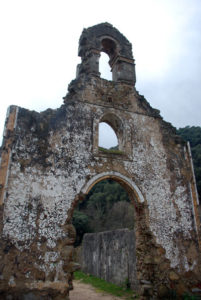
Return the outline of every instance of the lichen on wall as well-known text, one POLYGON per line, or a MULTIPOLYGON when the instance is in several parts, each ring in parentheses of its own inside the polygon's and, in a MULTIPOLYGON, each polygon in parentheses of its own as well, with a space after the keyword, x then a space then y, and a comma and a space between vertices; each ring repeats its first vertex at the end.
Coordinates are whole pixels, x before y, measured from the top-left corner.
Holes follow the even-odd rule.
POLYGON ((96 182, 109 178, 116 180, 125 187, 135 208, 136 261, 137 287, 141 288, 147 282, 155 290, 164 290, 183 286, 188 290, 200 279, 199 228, 193 189, 193 176, 189 153, 186 143, 176 136, 175 128, 161 118, 158 110, 152 108, 143 96, 139 95, 134 86, 135 80, 134 60, 131 54, 131 44, 115 29, 107 23, 84 31, 80 42, 79 55, 83 58, 78 70, 77 78, 70 83, 67 94, 64 98, 64 104, 56 110, 49 109, 40 113, 15 107, 10 110, 2 150, 0 185, 1 207, 0 212, 2 217, 1 230, 1 258, 2 262, 0 287, 4 296, 11 296, 16 292, 21 297, 30 292, 36 297, 40 297, 43 292, 45 297, 51 293, 52 300, 59 295, 60 299, 67 299, 69 291, 72 287, 72 275, 78 266, 73 260, 73 246, 76 232, 71 223, 73 211, 78 202, 84 200, 84 193, 88 192, 96 182), (98 131, 100 121, 106 121, 117 133, 120 149, 119 153, 101 152, 98 147, 98 131), (113 42, 109 53, 114 81, 108 81, 100 78, 97 64, 100 51, 107 46, 101 44, 106 34, 111 36, 113 42), (93 44, 95 48, 88 47, 93 44))

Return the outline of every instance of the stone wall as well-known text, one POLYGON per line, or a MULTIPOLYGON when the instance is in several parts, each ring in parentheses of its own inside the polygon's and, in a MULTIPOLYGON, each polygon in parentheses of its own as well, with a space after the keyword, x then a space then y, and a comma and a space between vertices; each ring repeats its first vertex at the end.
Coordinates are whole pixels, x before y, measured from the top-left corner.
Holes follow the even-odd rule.
POLYGON ((36 297, 40 294, 46 299, 60 297, 66 298, 72 285, 72 274, 77 266, 72 260, 73 247, 75 232, 71 224, 74 207, 92 187, 96 183, 106 178, 114 179, 125 187, 135 208, 135 217, 136 255, 137 259, 136 270, 139 290, 143 282, 150 281, 154 289, 177 289, 182 286, 185 291, 199 284, 200 273, 199 234, 199 219, 197 215, 197 202, 189 151, 185 142, 177 136, 175 128, 161 118, 159 112, 151 107, 144 97, 139 95, 134 86, 131 77, 134 71, 134 64, 130 55, 131 45, 123 47, 121 43, 128 42, 115 32, 110 24, 102 25, 94 30, 86 30, 80 46, 82 61, 77 78, 70 84, 62 106, 55 110, 49 109, 40 113, 12 106, 7 117, 1 154, 0 198, 1 202, 1 221, 0 225, 1 241, 0 255, 1 259, 1 275, 0 289, 3 296, 8 295, 12 300, 12 295, 23 295, 30 292, 36 297), (123 65, 121 80, 109 81, 100 78, 94 70, 97 55, 101 50, 101 38, 106 35, 113 40, 111 53, 117 53, 110 64, 119 68, 123 65), (101 152, 98 146, 98 130, 100 121, 106 121, 116 132, 121 150, 118 154, 101 152), (122 78, 128 63, 133 70, 128 77, 122 78), (88 44, 92 31, 93 47, 88 44), (128 60, 124 57, 128 53, 128 60), (177 276, 172 276, 173 271, 177 276))
POLYGON ((124 287, 128 284, 134 289, 136 285, 137 276, 136 273, 136 264, 135 243, 134 230, 129 231, 128 229, 118 229, 120 230, 109 231, 97 233, 93 233, 85 234, 83 239, 81 251, 81 267, 84 272, 95 276, 124 287))

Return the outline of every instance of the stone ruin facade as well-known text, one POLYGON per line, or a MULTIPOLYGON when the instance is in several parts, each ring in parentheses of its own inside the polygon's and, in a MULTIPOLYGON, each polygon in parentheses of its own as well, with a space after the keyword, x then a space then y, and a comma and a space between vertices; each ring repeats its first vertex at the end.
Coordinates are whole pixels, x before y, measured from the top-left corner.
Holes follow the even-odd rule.
POLYGON ((142 294, 164 299, 170 290, 174 290, 180 294, 198 287, 201 281, 200 260, 200 229, 198 213, 198 201, 190 151, 188 145, 178 136, 171 124, 164 121, 157 110, 152 108, 146 100, 135 90, 135 67, 131 44, 118 30, 108 23, 104 23, 83 30, 79 43, 79 54, 82 63, 77 67, 76 79, 70 83, 62 106, 56 110, 50 109, 40 113, 11 105, 7 115, 1 154, 0 188, 1 218, 0 228, 1 236, 0 259, 0 299, 69 299, 69 292, 72 287, 73 272, 79 267, 73 260, 73 246, 75 238, 75 230, 71 223, 74 208, 98 181, 108 178, 116 180, 126 189, 135 208, 136 268, 136 290, 142 294), (106 122, 113 128, 118 138, 119 148, 118 153, 102 152, 98 146, 98 131, 100 122, 106 122), (99 77, 99 58, 102 51, 108 54, 113 77, 112 82, 99 77))

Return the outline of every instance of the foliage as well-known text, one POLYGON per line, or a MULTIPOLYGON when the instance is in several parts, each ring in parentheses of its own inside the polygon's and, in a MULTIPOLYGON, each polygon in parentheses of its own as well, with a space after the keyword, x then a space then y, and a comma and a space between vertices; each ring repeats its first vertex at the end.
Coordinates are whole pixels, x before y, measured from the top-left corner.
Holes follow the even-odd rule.
POLYGON ((74 212, 73 219, 73 223, 76 229, 77 235, 76 233, 76 237, 75 246, 79 245, 81 242, 81 240, 80 240, 84 233, 89 232, 90 232, 89 221, 88 216, 80 211, 76 210, 74 212))
POLYGON ((82 240, 84 233, 89 232, 98 232, 123 228, 133 229, 134 225, 134 210, 133 206, 130 202, 127 193, 121 185, 116 182, 112 180, 108 179, 109 180, 104 180, 98 183, 94 186, 86 197, 83 202, 80 203, 74 213, 73 220, 73 224, 76 228, 77 234, 76 246, 80 244, 82 240))
POLYGON ((118 228, 124 228, 133 229, 134 225, 134 210, 133 205, 125 201, 119 201, 115 203, 114 203, 112 207, 107 214, 107 218, 105 221, 105 226, 107 229, 114 230, 118 228))
POLYGON ((191 126, 193 127, 187 126, 183 128, 179 128, 177 131, 177 134, 181 136, 184 140, 189 141, 191 146, 192 155, 196 179, 198 192, 200 200, 201 200, 201 127, 199 127, 191 126))
POLYGON ((192 126, 193 127, 187 126, 183 128, 179 128, 177 131, 177 134, 181 136, 182 136, 183 139, 190 142, 192 148, 193 147, 194 147, 200 144, 201 144, 201 127, 197 126, 198 127, 192 126))
POLYGON ((121 287, 111 283, 107 282, 104 280, 91 275, 88 275, 80 271, 78 271, 74 273, 74 276, 76 280, 81 280, 83 283, 90 284, 100 291, 103 291, 118 297, 122 297, 126 300, 138 299, 136 298, 138 298, 135 294, 134 296, 134 291, 131 290, 124 287, 121 287))
MULTIPOLYGON (((81 271, 78 271, 74 272, 74 278, 75 280, 79 280, 84 283, 89 284, 96 288, 99 291, 103 291, 118 297, 121 297, 126 300, 139 299, 139 297, 134 291, 129 288, 128 289, 128 284, 126 283, 122 286, 118 286, 114 284, 107 282, 104 280, 96 277, 92 275, 85 274, 85 273, 81 271)), ((181 296, 178 296, 175 290, 169 290, 168 295, 164 298, 167 299, 173 299, 194 300, 201 300, 200 296, 190 295, 186 293, 181 296)))
POLYGON ((123 154, 123 152, 115 147, 113 147, 109 149, 103 148, 104 147, 99 147, 99 151, 106 152, 104 153, 118 154, 123 154))
POLYGON ((186 294, 184 294, 182 298, 184 300, 200 300, 201 298, 199 296, 195 296, 186 294))

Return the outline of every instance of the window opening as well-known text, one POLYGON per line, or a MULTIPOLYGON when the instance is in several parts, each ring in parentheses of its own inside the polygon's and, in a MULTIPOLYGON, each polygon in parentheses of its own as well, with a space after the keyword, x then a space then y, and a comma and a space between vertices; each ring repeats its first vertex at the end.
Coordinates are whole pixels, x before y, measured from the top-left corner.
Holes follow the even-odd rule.
POLYGON ((108 124, 104 122, 100 122, 99 127, 99 147, 107 149, 118 149, 118 141, 117 136, 115 132, 112 128, 112 127, 108 125, 108 124))
POLYGON ((108 80, 112 80, 112 74, 111 69, 109 65, 109 58, 107 54, 103 52, 101 52, 101 55, 99 61, 99 71, 101 74, 101 78, 108 80))

